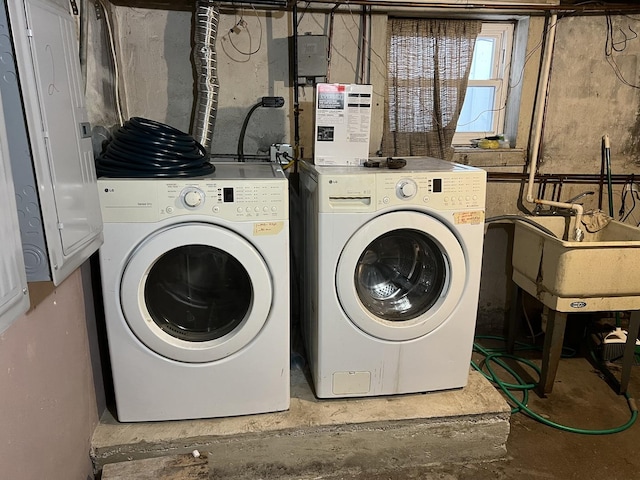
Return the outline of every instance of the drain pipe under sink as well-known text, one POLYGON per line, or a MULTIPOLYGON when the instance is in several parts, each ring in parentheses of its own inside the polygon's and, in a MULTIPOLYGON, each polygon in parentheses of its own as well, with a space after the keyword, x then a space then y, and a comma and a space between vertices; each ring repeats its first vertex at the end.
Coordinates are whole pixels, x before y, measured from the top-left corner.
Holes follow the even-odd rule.
POLYGON ((526 194, 526 202, 531 203, 545 205, 552 207, 569 209, 576 212, 576 216, 574 235, 574 241, 582 241, 584 233, 581 227, 583 212, 583 206, 576 203, 569 203, 552 201, 535 198, 533 192, 541 139, 544 116, 550 72, 555 40, 556 29, 558 18, 556 13, 553 12, 548 23, 546 35, 547 36, 541 66, 541 73, 538 85, 537 97, 535 106, 536 112, 532 133, 533 138, 529 158, 530 158, 528 184, 526 194))

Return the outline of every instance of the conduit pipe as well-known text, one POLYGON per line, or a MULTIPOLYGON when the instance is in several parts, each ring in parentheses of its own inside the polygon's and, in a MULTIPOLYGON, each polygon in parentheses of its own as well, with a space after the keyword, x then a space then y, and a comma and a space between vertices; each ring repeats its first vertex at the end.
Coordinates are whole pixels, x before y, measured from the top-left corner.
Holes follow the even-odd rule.
POLYGON ((541 67, 541 72, 538 85, 537 96, 535 106, 535 117, 532 132, 532 141, 530 153, 529 173, 528 184, 526 192, 526 201, 530 203, 545 205, 552 207, 568 209, 576 212, 576 220, 574 232, 574 240, 578 241, 582 241, 584 233, 581 227, 583 212, 583 206, 576 203, 569 203, 552 201, 535 198, 533 192, 536 173, 544 119, 551 66, 554 48, 557 21, 557 14, 553 13, 550 18, 547 27, 546 38, 541 67))
POLYGON ((216 43, 219 20, 219 4, 203 0, 197 0, 195 10, 195 22, 193 56, 196 75, 196 100, 194 117, 192 129, 192 136, 210 152, 217 112, 219 89, 219 85, 217 73, 217 60, 216 43))

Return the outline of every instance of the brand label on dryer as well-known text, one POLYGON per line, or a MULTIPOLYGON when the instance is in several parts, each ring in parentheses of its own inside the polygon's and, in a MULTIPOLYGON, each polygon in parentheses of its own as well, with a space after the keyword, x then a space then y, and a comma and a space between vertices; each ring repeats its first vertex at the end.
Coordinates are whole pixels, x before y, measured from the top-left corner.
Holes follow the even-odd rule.
POLYGON ((253 232, 254 236, 275 235, 279 233, 283 230, 284 226, 284 222, 262 222, 254 224, 253 232))
POLYGON ((458 212, 454 213, 454 224, 478 224, 484 222, 484 211, 458 212))

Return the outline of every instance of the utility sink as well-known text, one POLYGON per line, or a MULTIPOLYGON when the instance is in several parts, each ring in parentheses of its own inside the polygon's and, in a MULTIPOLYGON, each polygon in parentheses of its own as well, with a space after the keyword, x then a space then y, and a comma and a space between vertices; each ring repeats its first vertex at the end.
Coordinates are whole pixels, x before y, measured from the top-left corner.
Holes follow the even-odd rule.
POLYGON ((516 284, 550 308, 560 312, 620 311, 640 309, 640 229, 614 220, 596 233, 591 233, 584 229, 584 238, 581 242, 569 241, 574 230, 575 216, 530 216, 526 217, 554 233, 556 237, 522 221, 515 221, 513 253, 513 279, 516 284))

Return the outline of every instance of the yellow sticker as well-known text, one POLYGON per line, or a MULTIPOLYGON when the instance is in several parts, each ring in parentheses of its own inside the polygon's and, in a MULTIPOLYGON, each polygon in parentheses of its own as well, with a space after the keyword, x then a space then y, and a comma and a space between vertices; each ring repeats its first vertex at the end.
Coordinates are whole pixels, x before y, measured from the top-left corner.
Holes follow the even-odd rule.
POLYGON ((472 211, 468 212, 458 212, 454 213, 454 224, 478 224, 484 222, 484 211, 472 211))
POLYGON ((271 235, 275 235, 282 231, 284 226, 284 222, 262 222, 254 224, 254 230, 253 232, 254 236, 271 235))

